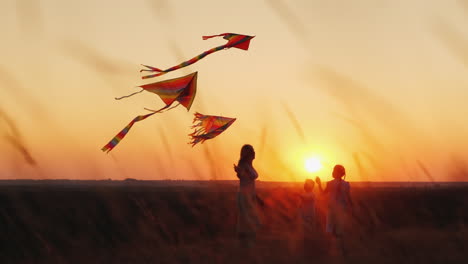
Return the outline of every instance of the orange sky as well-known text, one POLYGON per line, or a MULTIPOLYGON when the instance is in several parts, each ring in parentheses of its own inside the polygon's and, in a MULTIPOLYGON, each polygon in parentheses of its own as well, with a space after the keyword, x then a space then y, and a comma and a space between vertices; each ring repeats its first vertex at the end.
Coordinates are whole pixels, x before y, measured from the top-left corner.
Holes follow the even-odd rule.
POLYGON ((0 30, 2 34, 0 72, 0 179, 23 178, 120 179, 128 177, 147 179, 235 179, 231 164, 237 161, 241 144, 250 143, 257 149, 256 165, 263 180, 288 181, 319 175, 328 180, 331 167, 338 162, 346 166, 349 180, 395 181, 466 180, 452 171, 465 164, 467 144, 468 52, 468 1, 405 0, 391 1, 358 0, 300 1, 271 0, 257 1, 172 1, 158 0, 120 1, 18 0, 0 2, 0 30), (143 93, 128 100, 116 101, 112 98, 136 91, 135 86, 155 80, 142 81, 138 71, 141 63, 163 68, 172 66, 226 41, 219 39, 202 40, 201 36, 226 32, 256 35, 248 51, 234 49, 218 52, 189 67, 165 75, 157 80, 172 78, 195 71, 199 71, 197 96, 190 112, 180 107, 136 124, 126 138, 108 156, 99 149, 134 117, 144 113, 143 107, 157 108, 164 105, 154 94, 143 93), (192 148, 187 144, 193 113, 197 111, 207 114, 236 117, 237 121, 219 137, 192 148), (323 159, 324 169, 312 175, 305 170, 304 160, 312 155, 323 159), (38 165, 32 166, 27 163, 11 138, 25 146, 38 165), (425 175, 421 167, 428 169, 432 175, 425 175))

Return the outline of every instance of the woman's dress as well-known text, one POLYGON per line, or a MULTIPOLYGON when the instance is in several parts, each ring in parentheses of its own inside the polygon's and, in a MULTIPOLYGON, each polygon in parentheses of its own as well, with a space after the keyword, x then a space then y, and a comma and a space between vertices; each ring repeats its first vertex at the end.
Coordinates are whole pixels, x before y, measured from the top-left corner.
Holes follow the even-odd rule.
POLYGON ((240 180, 240 186, 239 191, 237 197, 238 213, 237 224, 237 230, 238 234, 242 235, 246 235, 255 236, 256 231, 260 225, 260 222, 257 210, 257 199, 255 189, 255 179, 259 177, 256 171, 252 166, 248 165, 240 166, 237 175, 240 180))
POLYGON ((348 221, 348 212, 350 204, 347 198, 349 196, 350 188, 349 182, 343 180, 335 179, 328 182, 327 187, 329 196, 328 197, 328 209, 326 223, 326 231, 333 234, 337 236, 342 236, 346 225, 348 221))

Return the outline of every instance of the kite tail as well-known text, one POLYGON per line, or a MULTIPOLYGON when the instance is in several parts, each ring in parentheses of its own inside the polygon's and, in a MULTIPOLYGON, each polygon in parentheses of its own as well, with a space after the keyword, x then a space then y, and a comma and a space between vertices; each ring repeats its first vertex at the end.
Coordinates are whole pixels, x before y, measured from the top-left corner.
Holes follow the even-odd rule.
POLYGON ((135 92, 129 95, 124 96, 120 97, 116 97, 115 100, 121 100, 121 99, 130 97, 136 94, 140 93, 144 91, 144 89, 140 90, 142 91, 135 92))
POLYGON ((206 137, 206 134, 203 134, 202 129, 199 129, 194 132, 189 134, 190 140, 190 141, 188 144, 192 145, 192 147, 199 143, 203 143, 205 140, 210 139, 206 137))
POLYGON ((143 76, 142 79, 146 79, 156 77, 162 75, 166 73, 167 72, 160 69, 147 65, 142 64, 142 66, 143 66, 149 69, 141 69, 140 72, 159 72, 156 74, 154 74, 143 76))
POLYGON ((192 129, 195 129, 195 131, 189 134, 190 140, 191 141, 187 144, 192 144, 192 147, 196 145, 198 143, 202 143, 206 140, 209 139, 205 133, 206 133, 205 129, 203 125, 203 120, 207 119, 209 117, 207 116, 196 112, 194 115, 193 123, 197 122, 199 122, 191 126, 192 129))
POLYGON ((196 134, 196 132, 200 130, 201 132, 204 129, 202 125, 203 120, 204 120, 209 117, 208 116, 201 114, 197 112, 194 114, 194 118, 192 122, 192 123, 199 122, 191 126, 192 130, 194 128, 200 128, 195 132, 191 134, 196 134))
POLYGON ((230 118, 219 116, 214 116, 204 115, 197 112, 194 114, 194 118, 193 123, 196 123, 191 127, 196 130, 194 132, 189 134, 190 140, 189 144, 193 145, 192 147, 199 143, 202 143, 207 140, 213 138, 217 136, 227 129, 236 119, 234 118, 230 118))
POLYGON ((219 133, 223 132, 220 130, 216 130, 216 131, 209 133, 203 133, 202 135, 201 131, 197 131, 197 134, 193 134, 196 132, 189 134, 190 138, 190 142, 187 144, 191 144, 193 148, 196 144, 201 143, 205 143, 203 142, 207 140, 216 137, 219 133))
MULTIPOLYGON (((206 51, 192 58, 177 65, 172 67, 165 70, 160 70, 156 68, 153 68, 157 70, 140 70, 140 72, 144 71, 153 72, 157 72, 159 73, 143 76, 142 79, 146 79, 160 76, 172 71, 180 69, 195 63, 202 59, 208 55, 223 49, 227 48, 227 46, 226 45, 222 45, 217 47, 216 47, 206 51)), ((143 65, 151 69, 154 67, 143 65)))
POLYGON ((200 121, 204 120, 207 116, 204 115, 199 113, 200 112, 196 112, 194 115, 194 117, 193 122, 200 121))
POLYGON ((210 38, 222 36, 225 36, 231 33, 224 33, 222 34, 214 35, 206 36, 202 36, 202 39, 205 40, 209 39, 210 38))
POLYGON ((113 149, 127 134, 133 125, 137 122, 145 119, 156 113, 149 113, 151 114, 141 115, 136 117, 125 127, 110 141, 104 146, 101 150, 107 153, 113 149))
POLYGON ((147 79, 159 76, 166 74, 166 72, 160 72, 160 73, 148 75, 142 77, 142 79, 147 79))
POLYGON ((162 72, 164 71, 157 68, 147 65, 142 64, 142 66, 146 67, 147 68, 149 69, 141 69, 140 72, 146 71, 149 72, 162 72))
MULTIPOLYGON (((200 128, 198 129, 197 129, 193 132, 188 135, 190 136, 194 136, 198 135, 202 133, 202 129, 200 128)), ((192 128, 194 128, 197 126, 192 126, 192 128)))
POLYGON ((190 144, 193 148, 196 144, 200 143, 202 143, 207 139, 203 139, 199 137, 192 137, 191 141, 187 144, 190 144))

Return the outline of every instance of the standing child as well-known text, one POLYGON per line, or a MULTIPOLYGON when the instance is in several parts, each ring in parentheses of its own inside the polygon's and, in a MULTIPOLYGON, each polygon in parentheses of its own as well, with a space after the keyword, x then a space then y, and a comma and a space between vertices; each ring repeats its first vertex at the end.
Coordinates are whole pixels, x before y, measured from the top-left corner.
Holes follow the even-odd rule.
POLYGON ((301 195, 300 214, 303 224, 304 233, 309 233, 313 232, 316 226, 317 221, 316 220, 316 200, 315 195, 313 191, 315 184, 313 180, 307 179, 304 184, 304 191, 301 195))
MULTIPOLYGON (((302 247, 296 248, 300 250, 304 256, 308 256, 313 253, 316 246, 317 235, 318 227, 317 229, 318 220, 317 222, 316 203, 316 199, 315 195, 313 191, 315 185, 314 181, 310 179, 306 179, 304 186, 304 192, 299 195, 300 200, 298 210, 298 233, 297 242, 302 242, 302 247)), ((298 246, 301 244, 297 244, 294 246, 298 246)))
POLYGON ((346 175, 345 168, 341 165, 335 165, 332 175, 334 179, 328 182, 325 190, 322 189, 320 177, 315 179, 319 187, 320 191, 328 196, 328 201, 326 223, 326 232, 331 235, 332 254, 339 250, 343 255, 345 252, 343 238, 345 231, 345 227, 348 221, 348 217, 352 211, 352 201, 350 195, 350 184, 342 178, 346 175))

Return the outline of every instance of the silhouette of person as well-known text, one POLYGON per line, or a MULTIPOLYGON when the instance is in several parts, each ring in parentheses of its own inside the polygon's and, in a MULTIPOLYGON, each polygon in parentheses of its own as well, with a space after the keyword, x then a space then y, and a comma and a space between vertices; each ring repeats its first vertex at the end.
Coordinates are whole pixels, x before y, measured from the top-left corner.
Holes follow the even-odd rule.
POLYGON ((237 224, 237 233, 242 246, 251 247, 255 244, 257 228, 260 226, 260 222, 257 210, 257 198, 255 190, 255 181, 258 177, 258 173, 253 167, 252 163, 255 158, 255 153, 254 148, 250 145, 246 144, 241 149, 239 162, 236 166, 234 163, 234 169, 236 172, 240 182, 237 198, 238 213, 237 224))
POLYGON ((300 213, 304 227, 304 231, 309 232, 313 231, 317 223, 316 218, 316 199, 315 195, 313 191, 315 184, 313 180, 307 179, 304 184, 304 193, 301 194, 300 213))
POLYGON ((324 191, 321 185, 321 181, 319 177, 315 178, 321 193, 327 195, 328 200, 326 222, 326 232, 331 235, 332 253, 336 253, 336 251, 341 251, 340 254, 345 254, 345 251, 343 239, 348 216, 352 213, 352 201, 350 195, 350 183, 342 179, 346 174, 345 168, 341 165, 335 165, 332 175, 334 179, 328 182, 324 191))
POLYGON ((313 191, 315 185, 314 181, 310 179, 306 179, 304 185, 304 192, 300 194, 300 201, 298 210, 299 218, 299 227, 301 231, 300 233, 302 237, 302 251, 305 255, 309 255, 312 253, 312 249, 315 248, 315 244, 317 239, 318 224, 316 202, 317 204, 316 197, 313 191))

